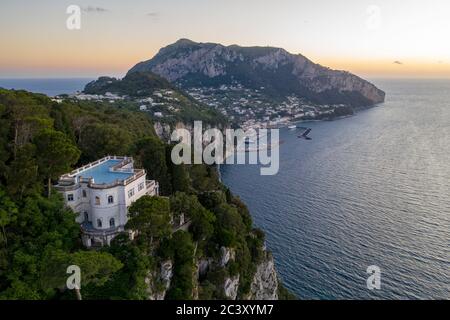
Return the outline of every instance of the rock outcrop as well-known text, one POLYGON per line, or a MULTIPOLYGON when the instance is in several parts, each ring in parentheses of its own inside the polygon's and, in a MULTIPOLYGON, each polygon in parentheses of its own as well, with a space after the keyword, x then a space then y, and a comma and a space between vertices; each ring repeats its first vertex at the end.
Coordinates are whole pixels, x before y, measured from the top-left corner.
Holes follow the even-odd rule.
POLYGON ((197 261, 197 278, 206 274, 210 267, 213 262, 213 259, 211 258, 202 258, 197 261))
POLYGON ((231 277, 226 278, 225 280, 224 289, 224 293, 226 297, 232 300, 236 300, 238 292, 239 287, 239 283, 240 277, 238 274, 237 276, 231 277))
POLYGON ((150 273, 148 277, 146 277, 145 282, 147 284, 148 300, 164 300, 166 293, 170 286, 171 281, 173 274, 173 264, 171 260, 168 260, 161 263, 159 272, 150 273))
POLYGON ((160 139, 164 141, 168 141, 170 140, 171 130, 170 125, 159 122, 155 122, 154 125, 154 129, 156 134, 160 139))
POLYGON ((220 251, 221 253, 221 258, 219 263, 220 267, 225 267, 228 263, 229 261, 233 261, 235 258, 235 250, 231 248, 221 247, 220 251))
POLYGON ((257 270, 253 278, 251 285, 250 294, 248 298, 252 300, 278 300, 278 288, 279 284, 277 274, 275 267, 273 258, 270 253, 266 253, 266 256, 262 263, 258 264, 257 270))

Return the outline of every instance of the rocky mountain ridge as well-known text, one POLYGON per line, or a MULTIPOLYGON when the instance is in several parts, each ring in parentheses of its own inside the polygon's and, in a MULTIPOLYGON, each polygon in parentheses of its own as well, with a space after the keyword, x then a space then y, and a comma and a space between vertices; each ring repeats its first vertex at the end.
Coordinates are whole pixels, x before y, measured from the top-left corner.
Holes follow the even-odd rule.
POLYGON ((161 49, 152 59, 139 63, 129 70, 128 75, 136 72, 151 71, 185 88, 207 86, 217 86, 238 83, 250 88, 261 90, 274 97, 282 98, 294 94, 307 99, 315 103, 332 104, 347 104, 355 107, 368 106, 383 102, 385 97, 385 93, 369 82, 357 76, 345 71, 333 70, 315 63, 300 54, 292 54, 281 48, 267 47, 243 47, 235 45, 227 46, 215 43, 199 43, 186 39, 182 39, 161 49))

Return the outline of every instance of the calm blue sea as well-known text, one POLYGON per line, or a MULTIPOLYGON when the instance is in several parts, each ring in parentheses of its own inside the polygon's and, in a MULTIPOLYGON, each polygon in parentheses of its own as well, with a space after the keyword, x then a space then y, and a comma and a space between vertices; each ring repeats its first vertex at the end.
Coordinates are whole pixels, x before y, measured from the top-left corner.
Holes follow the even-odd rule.
POLYGON ((259 176, 259 167, 250 165, 236 165, 222 166, 222 180, 249 205, 256 225, 266 231, 267 245, 274 255, 279 274, 286 286, 302 299, 450 299, 450 80, 374 80, 388 95, 383 105, 359 113, 353 117, 330 122, 316 122, 306 124, 312 128, 311 141, 299 140, 295 132, 283 129, 280 134, 285 143, 280 146, 280 172, 275 176, 259 176), (368 290, 366 284, 366 270, 371 264, 381 268, 381 290, 368 290))
MULTIPOLYGON (((410 299, 439 298, 450 299, 450 80, 374 80, 388 95, 383 105, 359 113, 353 117, 331 122, 316 122, 306 124, 312 128, 311 141, 299 140, 295 131, 281 130, 280 171, 276 176, 259 176, 259 167, 251 165, 222 166, 222 180, 247 203, 250 209, 256 225, 266 231, 268 248, 273 252, 279 274, 287 287, 303 299, 410 299), (370 264, 381 267, 381 291, 371 291, 366 288, 366 269, 370 264)), ((50 96, 82 90, 92 78, 74 79, 0 79, 0 87, 26 90, 46 94, 50 96)))
POLYGON ((61 79, 51 78, 45 78, 37 79, 39 78, 27 79, 12 79, 0 78, 0 87, 7 89, 14 89, 18 90, 21 89, 36 93, 41 93, 45 94, 49 96, 55 96, 59 94, 68 94, 83 90, 85 85, 95 79, 91 78, 65 78, 61 79))

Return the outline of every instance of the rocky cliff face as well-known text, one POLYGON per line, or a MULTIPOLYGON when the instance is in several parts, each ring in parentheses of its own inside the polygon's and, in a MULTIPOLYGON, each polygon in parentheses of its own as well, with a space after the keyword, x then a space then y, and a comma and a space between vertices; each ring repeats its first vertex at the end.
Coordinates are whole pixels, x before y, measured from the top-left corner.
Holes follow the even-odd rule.
MULTIPOLYGON (((279 282, 272 255, 268 252, 264 250, 264 259, 258 264, 252 280, 249 294, 243 298, 247 300, 278 300, 278 294, 279 282)), ((224 293, 226 297, 232 300, 236 299, 238 295, 238 291, 240 283, 240 274, 225 279, 224 288, 224 293)), ((234 261, 233 249, 223 248, 220 263, 224 266, 230 261, 234 261)))
POLYGON ((278 290, 279 284, 273 258, 270 253, 266 253, 266 256, 262 263, 257 266, 257 270, 254 276, 251 286, 250 294, 248 298, 252 300, 278 300, 278 290))
POLYGON ((156 134, 161 140, 166 142, 170 141, 170 137, 172 132, 171 128, 169 124, 165 124, 160 122, 155 122, 154 125, 154 129, 156 134))
POLYGON ((302 55, 291 54, 281 48, 263 47, 256 47, 224 46, 220 44, 208 43, 197 43, 186 39, 182 39, 173 44, 161 49, 157 55, 150 60, 137 64, 128 72, 151 71, 171 81, 186 87, 226 85, 237 82, 247 87, 265 91, 270 95, 284 97, 291 94, 295 94, 317 103, 337 104, 342 103, 354 106, 364 106, 384 102, 385 93, 367 81, 347 72, 333 70, 314 63, 302 55))
POLYGON ((166 293, 170 286, 173 273, 173 264, 171 260, 168 260, 161 263, 160 268, 157 272, 150 273, 146 278, 145 282, 147 286, 148 300, 164 300, 166 293))
MULTIPOLYGON (((226 276, 223 281, 222 290, 223 297, 232 300, 240 299, 249 300, 278 300, 279 282, 272 255, 264 249, 264 257, 260 263, 256 266, 256 270, 251 282, 250 291, 244 297, 239 297, 239 290, 241 283, 241 278, 240 274, 226 276)), ((159 264, 157 270, 150 272, 145 280, 149 300, 164 300, 167 292, 170 286, 173 275, 173 270, 174 266, 172 261, 168 260, 159 264)), ((214 259, 210 257, 197 259, 195 263, 196 267, 193 276, 194 290, 193 288, 192 299, 199 299, 198 288, 199 279, 203 277, 210 271, 219 268, 225 268, 227 265, 235 260, 235 249, 222 247, 218 258, 214 259)))

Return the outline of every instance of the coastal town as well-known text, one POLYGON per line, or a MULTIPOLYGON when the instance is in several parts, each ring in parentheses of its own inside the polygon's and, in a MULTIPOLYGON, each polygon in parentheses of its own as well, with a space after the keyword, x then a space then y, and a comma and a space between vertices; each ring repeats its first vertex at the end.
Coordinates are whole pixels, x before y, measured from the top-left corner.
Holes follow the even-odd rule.
MULTIPOLYGON (((267 96, 264 92, 264 88, 256 89, 247 88, 237 82, 231 85, 222 85, 218 87, 198 87, 186 89, 187 94, 198 102, 218 111, 228 119, 232 125, 245 129, 274 128, 288 126, 293 123, 305 121, 330 120, 340 117, 352 115, 355 110, 343 104, 316 104, 295 95, 288 96, 284 99, 276 100, 267 96)), ((117 103, 130 102, 134 109, 147 113, 153 118, 159 121, 169 119, 179 113, 181 109, 179 105, 180 99, 173 90, 165 89, 157 89, 148 97, 133 97, 110 92, 103 94, 89 94, 82 92, 78 92, 68 95, 68 98, 86 101, 117 103)), ((55 101, 62 101, 62 97, 55 97, 55 101)))
POLYGON ((186 89, 189 94, 198 101, 211 107, 216 109, 228 118, 233 123, 245 129, 250 128, 270 128, 287 126, 290 124, 303 121, 324 120, 331 120, 339 116, 349 115, 353 114, 353 110, 343 104, 331 105, 326 104, 322 105, 312 103, 305 99, 294 95, 287 96, 285 99, 276 100, 268 96, 264 92, 264 87, 257 89, 253 89, 247 88, 237 82, 231 85, 222 85, 219 87, 198 87, 186 89))
POLYGON ((134 107, 140 111, 147 112, 154 118, 168 118, 180 111, 180 107, 176 105, 181 100, 177 97, 176 97, 173 90, 161 89, 153 91, 153 95, 142 98, 134 98, 127 95, 120 95, 116 93, 107 92, 104 94, 90 94, 79 91, 72 94, 54 97, 52 101, 61 102, 66 98, 83 101, 102 102, 107 102, 111 104, 125 102, 131 103, 134 107))

